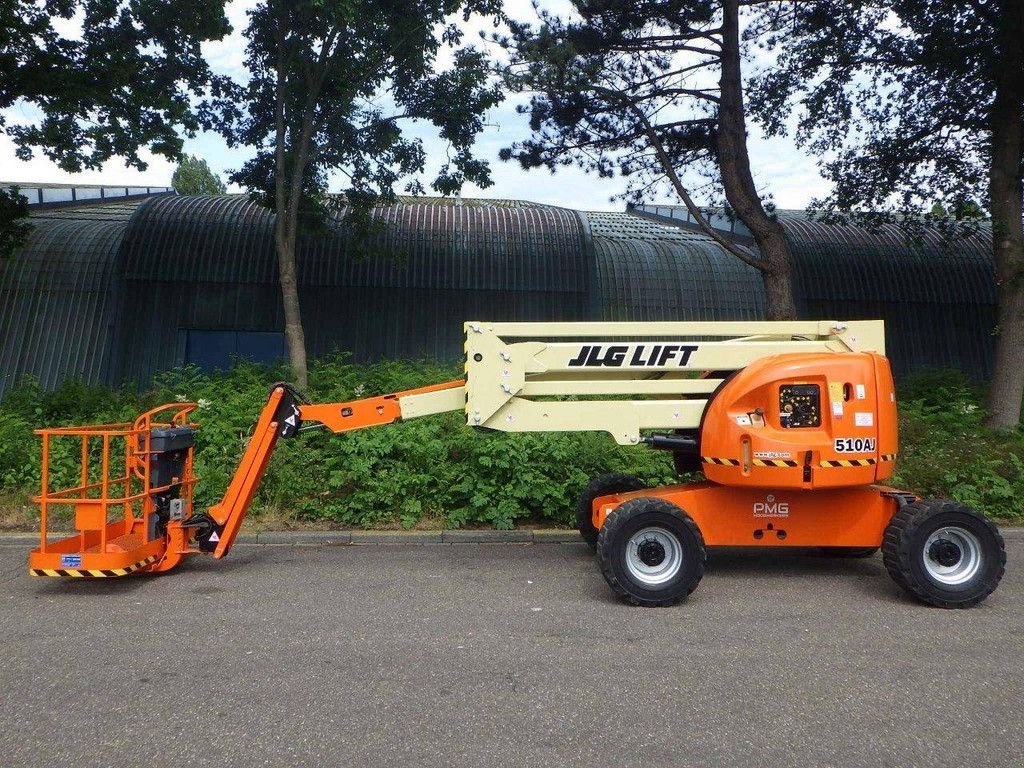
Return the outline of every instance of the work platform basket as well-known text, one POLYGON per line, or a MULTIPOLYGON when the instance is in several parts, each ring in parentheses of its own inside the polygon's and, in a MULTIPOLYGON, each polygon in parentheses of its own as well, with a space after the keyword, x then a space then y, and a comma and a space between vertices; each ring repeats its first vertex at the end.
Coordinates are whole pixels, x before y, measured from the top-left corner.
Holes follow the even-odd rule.
POLYGON ((40 545, 30 553, 29 570, 33 576, 61 576, 77 578, 120 577, 139 571, 157 570, 167 548, 166 528, 169 521, 186 519, 191 515, 193 490, 196 480, 193 471, 194 424, 189 423, 189 415, 197 406, 193 403, 174 403, 157 407, 141 415, 135 422, 35 430, 42 440, 41 493, 34 500, 40 511, 40 545), (77 533, 64 538, 50 539, 50 522, 59 509, 71 509, 71 521, 77 533))

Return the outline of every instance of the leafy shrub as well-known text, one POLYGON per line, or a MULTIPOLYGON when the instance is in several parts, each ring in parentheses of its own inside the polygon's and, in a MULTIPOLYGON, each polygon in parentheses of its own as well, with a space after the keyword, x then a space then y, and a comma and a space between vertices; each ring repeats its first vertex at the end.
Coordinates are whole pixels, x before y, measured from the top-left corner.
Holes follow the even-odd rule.
POLYGON ((951 498, 981 510, 993 517, 1008 519, 1024 519, 1024 431, 1020 428, 1003 433, 994 433, 984 428, 983 391, 959 371, 931 371, 909 377, 899 385, 900 403, 900 451, 893 482, 928 497, 951 498))
MULTIPOLYGON (((614 471, 634 474, 653 484, 676 480, 669 453, 617 446, 608 435, 597 433, 504 434, 468 430, 461 414, 453 413, 340 435, 314 430, 279 444, 252 510, 284 509, 299 518, 353 526, 411 526, 435 520, 449 527, 484 525, 507 529, 524 522, 572 523, 575 496, 593 475, 614 471)), ((160 403, 188 400, 199 402, 196 460, 198 510, 214 504, 225 490, 272 383, 287 378, 287 371, 240 362, 228 372, 207 375, 195 368, 183 368, 158 376, 146 393, 69 383, 46 393, 32 379, 23 382, 0 403, 0 492, 34 493, 39 483, 39 439, 32 435, 32 427, 125 421, 160 403)), ((929 496, 952 497, 1001 518, 1023 518, 1020 499, 1024 498, 1024 433, 993 434, 982 428, 981 392, 968 380, 953 372, 930 372, 901 382, 901 450, 894 483, 929 496)), ((460 368, 425 360, 354 364, 343 355, 312 364, 309 397, 316 402, 337 402, 415 387, 458 377, 460 368)), ((52 450, 52 470, 58 483, 73 484, 77 478, 77 447, 72 442, 52 450)))

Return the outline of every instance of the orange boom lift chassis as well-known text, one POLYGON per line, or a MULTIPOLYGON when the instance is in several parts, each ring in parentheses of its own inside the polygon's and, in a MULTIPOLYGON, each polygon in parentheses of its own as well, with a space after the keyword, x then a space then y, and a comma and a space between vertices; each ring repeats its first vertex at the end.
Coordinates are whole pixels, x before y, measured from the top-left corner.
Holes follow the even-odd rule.
POLYGON ((279 439, 290 439, 311 428, 345 432, 448 411, 465 411, 467 425, 491 431, 603 431, 621 444, 672 451, 679 472, 703 470, 705 481, 649 489, 637 478, 615 474, 596 477, 581 493, 576 512, 581 538, 595 550, 602 573, 613 591, 637 605, 670 605, 688 596, 703 577, 707 546, 823 547, 840 556, 864 556, 881 549, 886 569, 901 588, 926 603, 947 608, 975 606, 996 588, 1005 569, 1005 547, 997 527, 976 511, 953 501, 920 499, 913 493, 887 487, 898 451, 895 393, 880 321, 795 321, 752 323, 466 323, 466 377, 450 382, 345 403, 311 404, 289 384, 274 385, 223 499, 207 511, 193 510, 194 403, 171 403, 143 414, 134 423, 37 430, 42 439, 41 540, 28 559, 32 575, 95 578, 168 571, 190 554, 209 553, 219 559, 229 552, 279 439), (57 507, 71 507, 76 535, 55 540, 48 535, 48 516, 57 507), (73 484, 58 489, 53 465, 58 454, 64 482, 69 462, 77 462, 73 484))

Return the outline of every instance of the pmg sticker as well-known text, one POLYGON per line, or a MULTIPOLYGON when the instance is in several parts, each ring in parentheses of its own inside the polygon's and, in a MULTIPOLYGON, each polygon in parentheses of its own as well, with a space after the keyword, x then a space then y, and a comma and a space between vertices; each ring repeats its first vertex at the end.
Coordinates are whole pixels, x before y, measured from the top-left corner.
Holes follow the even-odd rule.
POLYGON ((80 568, 82 563, 82 559, 80 554, 66 554, 61 556, 61 568, 80 568))
POLYGON ((758 518, 786 518, 789 514, 789 506, 788 502, 776 501, 774 495, 768 494, 764 501, 758 501, 753 503, 753 517, 758 518))

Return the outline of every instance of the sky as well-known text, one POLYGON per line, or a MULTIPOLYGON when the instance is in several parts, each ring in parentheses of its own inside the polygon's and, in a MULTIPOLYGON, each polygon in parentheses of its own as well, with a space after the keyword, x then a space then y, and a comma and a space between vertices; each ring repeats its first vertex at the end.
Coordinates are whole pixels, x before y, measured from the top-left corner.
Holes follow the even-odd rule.
MULTIPOLYGON (((499 161, 498 150, 529 135, 526 116, 515 113, 515 101, 509 100, 487 114, 485 129, 477 141, 476 155, 490 162, 494 184, 484 191, 467 184, 462 193, 466 197, 519 199, 583 210, 623 210, 624 202, 612 198, 625 192, 625 182, 619 178, 602 179, 573 168, 560 169, 554 175, 543 169, 524 171, 514 162, 499 161)), ((818 172, 816 162, 787 137, 764 138, 756 126, 750 126, 749 149, 755 180, 762 194, 770 194, 779 208, 804 208, 813 198, 824 196, 829 188, 818 172)), ((62 171, 39 153, 28 163, 16 159, 12 141, 0 134, 0 181, 125 185, 130 186, 170 186, 175 163, 143 153, 150 166, 143 172, 127 166, 113 159, 100 170, 73 174, 62 171)), ((228 39, 206 45, 204 51, 214 70, 240 78, 244 75, 244 39, 241 33, 246 24, 246 11, 256 0, 229 0, 227 11, 234 31, 228 39)), ((210 132, 185 139, 184 152, 202 157, 225 182, 229 171, 238 168, 250 155, 243 149, 229 149, 220 137, 210 132)), ((446 146, 427 126, 412 126, 410 132, 421 137, 429 158, 444 158, 446 146)), ((38 114, 27 106, 17 105, 2 112, 10 123, 33 120, 38 114)), ((506 12, 520 19, 535 16, 528 0, 506 0, 506 12)), ((563 13, 568 5, 562 0, 542 0, 542 8, 563 13)), ((663 192, 649 201, 653 203, 677 203, 673 197, 663 192)), ((343 187, 341 176, 333 180, 336 190, 343 187)), ((699 203, 708 203, 699 190, 695 193, 699 203)))

